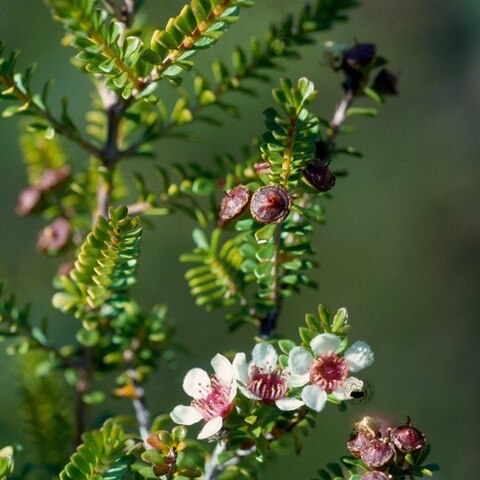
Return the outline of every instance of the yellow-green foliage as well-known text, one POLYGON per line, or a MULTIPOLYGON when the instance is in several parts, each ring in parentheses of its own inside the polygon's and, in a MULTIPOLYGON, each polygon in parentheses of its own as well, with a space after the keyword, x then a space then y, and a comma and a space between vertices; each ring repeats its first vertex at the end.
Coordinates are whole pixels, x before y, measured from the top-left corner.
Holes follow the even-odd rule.
POLYGON ((20 139, 20 143, 27 169, 28 182, 32 185, 38 184, 45 170, 50 169, 57 169, 64 165, 66 161, 66 157, 59 140, 56 136, 51 139, 46 139, 44 131, 37 131, 33 132, 27 132, 21 135, 20 139))

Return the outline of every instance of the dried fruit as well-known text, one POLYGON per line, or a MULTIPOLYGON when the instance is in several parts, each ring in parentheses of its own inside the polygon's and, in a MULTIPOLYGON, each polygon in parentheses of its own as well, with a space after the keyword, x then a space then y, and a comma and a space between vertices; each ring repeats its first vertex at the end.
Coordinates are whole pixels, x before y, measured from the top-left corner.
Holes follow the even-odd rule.
POLYGON ((266 175, 269 173, 270 169, 270 163, 267 161, 262 161, 264 162, 259 162, 255 163, 253 167, 255 171, 258 175, 266 175))
POLYGON ((38 184, 38 188, 43 192, 45 192, 54 188, 65 181, 70 175, 70 169, 68 166, 64 166, 58 169, 48 169, 44 171, 42 176, 38 184))
POLYGON ((250 210, 253 218, 260 223, 269 224, 282 222, 289 214, 291 207, 291 198, 287 191, 283 186, 277 185, 266 185, 255 191, 252 197, 250 205, 250 210))
POLYGON ((368 416, 364 416, 359 420, 355 422, 354 427, 357 432, 362 432, 367 434, 373 438, 379 436, 380 430, 380 424, 377 420, 372 417, 368 416))
POLYGON ((222 225, 227 221, 240 215, 245 209, 248 203, 250 196, 250 189, 243 185, 239 185, 229 191, 225 192, 224 198, 222 199, 219 216, 219 224, 222 225))
POLYGON ((398 450, 404 453, 412 453, 424 448, 426 443, 425 436, 422 432, 409 424, 407 424, 392 429, 389 433, 391 441, 392 441, 398 450))
POLYGON ((335 184, 336 180, 335 176, 331 171, 322 161, 318 160, 314 160, 309 162, 304 170, 303 169, 303 174, 307 181, 316 189, 322 192, 325 192, 331 189, 335 184))
POLYGON ((360 457, 365 464, 370 468, 375 469, 383 469, 387 468, 394 458, 395 452, 393 446, 388 439, 383 439, 377 438, 372 440, 361 450, 360 457))
POLYGON ((366 446, 375 438, 364 432, 357 432, 347 443, 347 447, 350 452, 354 457, 359 458, 361 457, 361 453, 366 447, 366 446))
POLYGON ((371 472, 367 472, 362 475, 361 480, 389 480, 389 476, 386 474, 382 472, 378 471, 369 471, 371 472))
POLYGON ((60 217, 51 222, 51 224, 40 231, 37 243, 37 247, 40 252, 46 254, 57 252, 63 248, 68 242, 71 234, 70 223, 67 219, 60 217))
POLYGON ((31 213, 40 202, 42 197, 42 193, 37 187, 33 186, 29 186, 21 191, 19 195, 16 207, 16 212, 18 215, 25 216, 31 213))

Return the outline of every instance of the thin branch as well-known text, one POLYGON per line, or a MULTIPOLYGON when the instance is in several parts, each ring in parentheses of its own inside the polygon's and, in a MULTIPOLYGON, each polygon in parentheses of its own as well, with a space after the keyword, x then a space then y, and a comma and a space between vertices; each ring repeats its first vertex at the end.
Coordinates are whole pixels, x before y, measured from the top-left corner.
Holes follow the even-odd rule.
POLYGON ((215 447, 210 458, 206 461, 205 465, 204 480, 217 480, 219 475, 229 467, 236 465, 244 458, 249 456, 257 450, 255 445, 247 449, 238 449, 232 457, 222 463, 219 463, 219 458, 226 448, 225 442, 219 442, 215 447))
POLYGON ((265 317, 260 320, 259 334, 263 339, 271 339, 277 325, 278 317, 280 316, 283 305, 283 298, 281 294, 281 287, 280 283, 281 277, 280 249, 281 245, 281 225, 276 225, 273 237, 274 245, 274 250, 272 270, 272 294, 271 298, 274 304, 272 308, 265 317))
POLYGON ((91 374, 91 348, 85 347, 83 355, 83 364, 77 367, 78 377, 75 387, 75 398, 76 402, 75 411, 75 419, 76 429, 75 446, 82 444, 82 436, 86 428, 87 406, 84 400, 84 395, 90 390, 91 374))
POLYGON ((351 106, 355 98, 354 92, 349 88, 345 93, 341 101, 337 106, 334 112, 333 118, 330 122, 330 127, 327 132, 328 151, 331 151, 334 146, 335 137, 336 137, 341 127, 347 119, 348 110, 351 106))
POLYGON ((152 208, 152 204, 149 202, 138 202, 132 204, 127 207, 128 209, 128 213, 130 216, 141 215, 141 214, 146 212, 152 208))
POLYGON ((127 368, 126 372, 128 377, 129 378, 134 389, 134 395, 132 401, 137 421, 140 434, 146 448, 151 448, 146 441, 151 433, 151 414, 147 402, 144 389, 132 364, 135 354, 135 350, 133 349, 128 349, 122 354, 127 368))
POLYGON ((15 83, 13 79, 7 76, 0 74, 0 81, 4 83, 8 88, 12 89, 12 93, 24 104, 28 104, 28 108, 31 112, 47 121, 53 128, 57 132, 76 143, 85 151, 97 157, 100 155, 100 151, 96 146, 85 139, 82 136, 78 131, 63 123, 55 117, 53 115, 50 111, 43 109, 36 105, 31 96, 23 92, 15 83))

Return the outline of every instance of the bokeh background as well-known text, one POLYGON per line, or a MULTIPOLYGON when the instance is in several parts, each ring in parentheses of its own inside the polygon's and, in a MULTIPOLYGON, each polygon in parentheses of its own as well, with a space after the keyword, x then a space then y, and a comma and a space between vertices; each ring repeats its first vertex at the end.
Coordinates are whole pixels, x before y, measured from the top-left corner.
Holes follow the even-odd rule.
MULTIPOLYGON (((363 159, 342 159, 337 165, 348 168, 350 176, 337 182, 332 201, 326 201, 327 222, 314 239, 321 266, 316 274, 320 289, 306 292, 287 304, 280 324, 283 333, 294 337, 306 311, 314 311, 319 301, 335 308, 347 305, 353 325, 352 337, 364 339, 374 346, 377 362, 367 373, 376 386, 371 402, 353 406, 341 415, 332 407, 318 417, 317 429, 308 436, 303 456, 296 457, 290 452, 269 465, 264 478, 312 479, 317 469, 345 453, 344 443, 354 419, 368 412, 402 420, 409 414, 433 444, 433 458, 443 466, 436 479, 476 478, 479 437, 478 330, 480 299, 479 137, 480 133, 480 7, 478 0, 410 0, 398 1, 369 0, 351 13, 351 21, 319 37, 349 43, 356 40, 375 42, 400 77, 401 96, 389 100, 377 119, 356 121, 357 133, 341 140, 355 144, 365 155, 363 159)), ((186 267, 178 263, 178 254, 191 248, 191 224, 178 218, 161 219, 144 237, 140 280, 135 292, 145 306, 165 300, 178 324, 178 336, 192 351, 179 359, 177 372, 162 368, 149 385, 149 401, 155 411, 166 411, 183 398, 180 385, 182 374, 193 365, 207 366, 210 358, 220 349, 251 349, 253 332, 247 328, 235 335, 228 335, 219 313, 209 316, 195 306, 182 278, 186 267)), ((35 253, 36 233, 42 224, 40 219, 19 219, 14 213, 17 194, 26 181, 17 140, 18 126, 15 120, 0 122, 0 277, 25 300, 33 302, 33 317, 51 316, 55 338, 70 337, 75 322, 51 309, 53 262, 35 253)), ((88 102, 89 81, 68 62, 72 51, 60 46, 61 30, 40 0, 0 0, 0 37, 22 52, 21 65, 39 62, 37 81, 56 78, 54 93, 71 97, 73 115, 82 119, 88 102)), ((226 130, 201 126, 195 145, 166 140, 158 146, 158 161, 210 161, 212 154, 235 150, 263 131, 262 110, 272 102, 268 87, 260 85, 258 99, 239 98, 244 111, 240 120, 225 119, 226 130)), ((224 55, 233 44, 244 44, 251 34, 261 34, 270 21, 304 3, 281 0, 264 0, 253 10, 245 12, 215 53, 224 55)), ((338 78, 319 63, 320 45, 303 49, 304 60, 289 65, 285 74, 294 78, 305 74, 315 81, 320 94, 317 106, 323 114, 331 112, 341 93, 338 78)), ((0 353, 0 444, 21 440, 16 412, 15 361, 0 353)), ((146 11, 159 26, 184 3, 177 0, 149 0, 146 11)), ((80 166, 83 158, 75 148, 71 148, 72 159, 80 166)), ((148 171, 148 163, 137 161, 131 168, 148 171)))

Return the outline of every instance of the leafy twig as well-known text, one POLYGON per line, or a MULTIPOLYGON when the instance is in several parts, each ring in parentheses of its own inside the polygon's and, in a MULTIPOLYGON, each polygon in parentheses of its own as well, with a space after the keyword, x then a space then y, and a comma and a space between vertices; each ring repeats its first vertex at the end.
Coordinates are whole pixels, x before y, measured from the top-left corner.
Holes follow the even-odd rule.
POLYGON ((85 151, 97 157, 100 155, 100 150, 94 145, 84 138, 82 136, 78 131, 70 126, 65 124, 56 118, 49 110, 41 108, 37 105, 31 96, 25 93, 17 86, 12 78, 4 74, 0 74, 0 81, 5 84, 12 94, 16 96, 24 105, 28 105, 28 109, 34 114, 48 122, 55 131, 76 143, 85 151))

